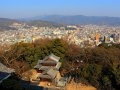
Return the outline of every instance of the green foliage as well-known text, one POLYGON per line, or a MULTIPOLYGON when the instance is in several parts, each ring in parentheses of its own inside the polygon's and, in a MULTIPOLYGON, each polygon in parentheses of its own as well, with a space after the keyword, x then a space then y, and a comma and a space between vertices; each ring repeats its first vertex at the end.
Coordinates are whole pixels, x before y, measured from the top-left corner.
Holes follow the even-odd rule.
POLYGON ((11 51, 14 51, 14 55, 12 54, 8 55, 10 51, 7 51, 6 56, 11 56, 8 58, 12 58, 17 56, 17 54, 22 53, 17 59, 18 60, 22 60, 28 63, 32 68, 37 62, 37 61, 42 59, 46 56, 52 53, 60 57, 61 57, 62 66, 61 69, 61 73, 62 73, 66 76, 72 76, 76 82, 79 82, 93 85, 94 86, 99 89, 104 90, 109 90, 116 89, 116 90, 120 88, 120 44, 113 44, 110 46, 107 44, 103 44, 98 47, 94 48, 81 48, 75 45, 70 45, 66 42, 64 40, 58 39, 48 40, 50 39, 47 39, 43 40, 39 40, 34 43, 20 43, 13 45, 13 49, 11 51))
POLYGON ((67 52, 65 56, 66 60, 63 65, 62 68, 66 69, 68 71, 65 74, 65 75, 68 74, 72 76, 74 78, 76 78, 76 75, 79 82, 90 84, 101 90, 111 90, 113 89, 118 90, 119 87, 120 89, 120 50, 119 45, 116 45, 108 46, 105 44, 107 46, 102 46, 94 48, 86 48, 80 49, 79 47, 75 47, 71 46, 71 47, 67 52), (65 67, 74 68, 73 70, 69 69, 68 69, 65 67), (79 62, 82 60, 84 62, 79 62), (76 64, 76 61, 80 61, 78 62, 76 64), (75 68, 77 67, 78 69, 75 68))
POLYGON ((116 84, 120 86, 120 64, 118 65, 117 65, 113 67, 113 71, 112 71, 114 75, 115 81, 116 79, 116 84))
POLYGON ((63 59, 65 55, 67 48, 67 44, 66 42, 59 39, 56 39, 52 40, 46 40, 42 41, 42 39, 39 44, 39 42, 35 43, 21 43, 23 42, 13 45, 14 47, 15 52, 17 52, 21 51, 23 54, 17 59, 19 60, 23 60, 27 62, 32 67, 34 67, 38 60, 42 59, 46 56, 52 53, 53 53, 58 56, 62 58, 63 59))
POLYGON ((109 90, 110 86, 111 88, 111 83, 112 83, 109 77, 107 76, 103 76, 102 79, 102 86, 103 84, 102 88, 108 90, 109 90))
POLYGON ((60 40, 60 39, 56 39, 52 41, 52 47, 50 52, 53 53, 58 56, 62 58, 64 58, 66 51, 67 50, 66 43, 60 40))

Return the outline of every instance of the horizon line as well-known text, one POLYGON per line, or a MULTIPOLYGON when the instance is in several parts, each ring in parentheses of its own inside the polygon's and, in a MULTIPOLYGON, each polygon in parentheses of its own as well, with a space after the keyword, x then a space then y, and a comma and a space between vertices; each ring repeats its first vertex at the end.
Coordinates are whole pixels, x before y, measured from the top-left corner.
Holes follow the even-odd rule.
POLYGON ((120 18, 120 16, 110 16, 102 15, 104 16, 100 15, 85 15, 81 14, 69 15, 57 14, 47 14, 45 15, 41 15, 31 16, 25 17, 27 16, 23 17, 18 17, 20 18, 16 17, 17 18, 9 17, 0 17, 0 18, 13 19, 23 19, 32 18, 46 16, 81 16, 94 17, 105 17, 116 18, 120 18))

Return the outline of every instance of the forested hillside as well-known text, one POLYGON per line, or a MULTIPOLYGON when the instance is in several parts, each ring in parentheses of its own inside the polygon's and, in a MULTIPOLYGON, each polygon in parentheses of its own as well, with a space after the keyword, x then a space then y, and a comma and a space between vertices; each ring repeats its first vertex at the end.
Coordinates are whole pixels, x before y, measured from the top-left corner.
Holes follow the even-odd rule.
POLYGON ((4 50, 1 49, 0 54, 0 61, 7 65, 7 66, 15 69, 18 76, 21 76, 21 73, 25 72, 25 71, 30 69, 34 67, 35 64, 36 66, 37 61, 43 59, 45 56, 50 54, 53 53, 58 56, 61 57, 62 66, 60 70, 61 74, 64 76, 70 76, 75 79, 73 80, 77 83, 83 83, 89 85, 95 86, 98 90, 119 90, 120 86, 120 44, 109 44, 111 45, 106 44, 102 44, 98 47, 92 48, 80 48, 79 46, 73 45, 69 45, 66 41, 58 39, 52 39, 54 40, 47 39, 43 39, 45 40, 39 40, 33 43, 18 43, 14 45, 10 46, 9 50, 4 51, 4 50))

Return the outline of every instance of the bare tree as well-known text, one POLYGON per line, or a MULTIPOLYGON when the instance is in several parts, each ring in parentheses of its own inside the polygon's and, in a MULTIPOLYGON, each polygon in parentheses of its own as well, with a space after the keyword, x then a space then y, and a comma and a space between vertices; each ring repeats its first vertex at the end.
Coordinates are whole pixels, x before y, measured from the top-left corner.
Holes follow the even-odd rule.
MULTIPOLYGON (((22 50, 17 50, 17 46, 9 46, 5 48, 0 50, 0 57, 4 63, 8 65, 10 67, 13 61, 17 60, 18 58, 24 54, 24 50, 20 49, 22 50)), ((1 46, 1 48, 2 48, 2 47, 1 46)))

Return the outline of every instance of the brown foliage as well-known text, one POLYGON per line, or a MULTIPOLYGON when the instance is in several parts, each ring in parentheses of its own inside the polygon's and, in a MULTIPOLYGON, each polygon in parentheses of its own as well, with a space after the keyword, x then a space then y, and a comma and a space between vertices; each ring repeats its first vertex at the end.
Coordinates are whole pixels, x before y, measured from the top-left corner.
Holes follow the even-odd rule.
POLYGON ((21 76, 22 74, 23 73, 28 70, 30 69, 29 64, 28 64, 24 61, 19 61, 15 60, 11 65, 11 68, 14 68, 17 75, 21 76))
POLYGON ((17 50, 16 46, 8 46, 10 47, 2 48, 1 46, 0 53, 0 61, 6 65, 7 66, 11 68, 15 69, 16 75, 17 73, 20 77, 21 73, 22 73, 27 70, 29 69, 29 65, 26 63, 28 62, 17 60, 22 54, 23 56, 23 50, 17 50))

